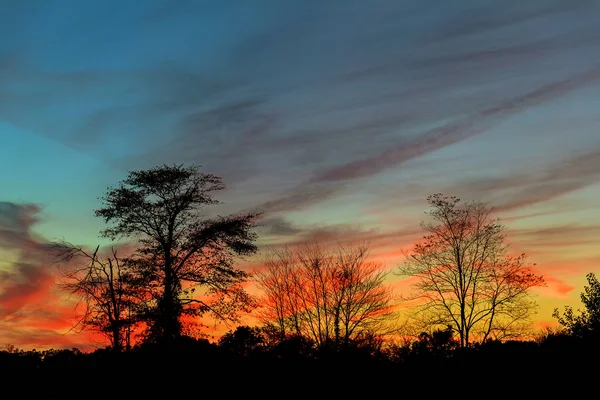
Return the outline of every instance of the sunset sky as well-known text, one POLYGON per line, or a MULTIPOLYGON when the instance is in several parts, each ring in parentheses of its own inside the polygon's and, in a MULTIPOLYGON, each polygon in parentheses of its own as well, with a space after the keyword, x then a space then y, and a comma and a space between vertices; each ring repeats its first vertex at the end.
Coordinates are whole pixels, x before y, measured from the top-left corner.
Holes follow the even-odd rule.
MULTIPOLYGON (((404 260, 402 255, 422 234, 418 225, 428 207, 425 197, 437 192, 490 203, 507 226, 513 250, 526 253, 549 285, 536 291, 540 307, 536 322, 553 324, 552 309, 570 304, 577 308, 586 273, 600 271, 600 3, 594 0, 211 0, 96 0, 0 0, 0 345, 11 344, 21 348, 87 347, 90 338, 68 332, 74 305, 55 289, 56 269, 44 252, 48 241, 62 239, 85 246, 109 245, 97 235, 104 224, 93 215, 106 188, 125 178, 128 170, 149 168, 162 163, 201 164, 204 171, 222 176, 229 189, 219 194, 220 213, 259 209, 265 212, 264 227, 260 228, 259 245, 344 240, 369 240, 373 257, 392 270, 404 260)), ((399 291, 406 289, 396 276, 389 281, 399 291)))

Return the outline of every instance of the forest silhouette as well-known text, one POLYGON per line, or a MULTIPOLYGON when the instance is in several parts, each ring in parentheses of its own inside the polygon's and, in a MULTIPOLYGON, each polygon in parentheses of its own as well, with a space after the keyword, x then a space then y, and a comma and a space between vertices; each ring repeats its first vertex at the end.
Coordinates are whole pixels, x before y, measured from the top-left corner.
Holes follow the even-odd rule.
MULTIPOLYGON (((386 283, 387 272, 380 264, 370 261, 368 245, 309 243, 299 246, 272 246, 259 253, 256 230, 264 216, 258 211, 208 217, 210 206, 218 204, 213 194, 226 188, 220 177, 202 172, 199 166, 163 165, 147 170, 131 171, 125 179, 107 191, 95 215, 107 223, 102 235, 116 243, 109 250, 87 247, 65 241, 53 243, 49 251, 62 273, 57 284, 65 293, 79 298, 81 314, 72 329, 98 332, 106 338, 108 345, 86 353, 78 349, 22 350, 8 344, 0 353, 0 367, 50 376, 60 370, 80 375, 91 369, 110 374, 105 383, 112 387, 138 373, 163 382, 139 384, 135 394, 164 399, 153 388, 164 387, 166 376, 156 371, 175 370, 206 380, 223 379, 233 386, 268 379, 271 387, 320 382, 342 391, 369 379, 438 382, 454 379, 482 380, 538 373, 550 374, 565 366, 581 366, 598 355, 600 324, 600 283, 592 272, 581 295, 583 309, 554 310, 559 328, 535 332, 530 321, 536 310, 532 289, 545 283, 525 254, 511 255, 506 242, 505 227, 493 214, 493 208, 478 202, 463 202, 458 198, 435 194, 426 199, 431 208, 422 227, 426 233, 392 273, 412 279, 414 291, 410 297, 398 297, 386 283), (231 324, 232 329, 214 341, 203 337, 201 319, 206 316, 231 324), (258 255, 262 261, 257 272, 239 269, 240 257, 258 255), (255 315, 255 327, 240 323, 240 316, 255 315), (117 245, 117 239, 136 244, 128 253, 117 245), (398 309, 409 303, 407 320, 399 318, 398 309), (254 283, 260 294, 250 294, 247 284, 254 283)), ((61 389, 45 386, 31 388, 47 398, 65 398, 61 389)), ((124 391, 115 398, 126 397, 124 391)))

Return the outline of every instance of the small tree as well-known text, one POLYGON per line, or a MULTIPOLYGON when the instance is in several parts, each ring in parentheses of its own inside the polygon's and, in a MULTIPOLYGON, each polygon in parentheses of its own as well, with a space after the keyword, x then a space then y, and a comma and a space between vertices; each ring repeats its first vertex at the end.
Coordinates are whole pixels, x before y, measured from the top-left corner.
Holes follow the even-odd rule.
POLYGON ((508 254, 503 225, 491 216, 493 209, 477 202, 461 204, 458 198, 434 194, 427 199, 433 209, 428 213, 434 222, 422 222, 421 226, 428 232, 407 256, 405 264, 399 267, 398 275, 416 278, 412 299, 420 299, 421 303, 416 309, 414 316, 427 329, 442 329, 449 326, 458 334, 461 347, 467 347, 474 337, 484 342, 488 338, 499 339, 519 335, 527 328, 530 316, 534 313, 536 305, 531 299, 531 288, 545 284, 543 278, 533 273, 524 253, 516 257, 508 254))
POLYGON ((217 319, 234 320, 240 311, 247 311, 252 304, 252 298, 240 285, 250 277, 246 272, 235 267, 235 257, 256 253, 254 223, 258 214, 251 213, 212 218, 205 217, 206 207, 218 203, 211 194, 226 188, 220 177, 201 172, 199 166, 164 165, 147 170, 131 171, 118 187, 108 189, 103 199, 104 207, 96 210, 95 215, 112 225, 103 231, 102 235, 114 240, 122 237, 136 239, 139 246, 134 255, 127 259, 129 269, 138 287, 147 289, 151 300, 141 317, 148 321, 150 328, 149 334, 151 339, 163 342, 168 342, 180 336, 182 328, 180 318, 183 314, 199 316, 210 311, 217 319))
POLYGON ((83 304, 83 312, 74 327, 98 332, 107 337, 110 342, 112 349, 118 352, 125 348, 129 350, 131 346, 131 337, 132 327, 135 323, 133 310, 140 299, 135 296, 135 290, 127 276, 122 260, 118 257, 115 249, 111 247, 111 254, 106 256, 99 255, 99 245, 92 254, 78 246, 65 242, 53 244, 52 248, 58 252, 59 262, 77 262, 77 266, 63 271, 63 279, 58 286, 79 298, 78 305, 83 304))
POLYGON ((218 343, 220 347, 238 356, 247 357, 257 352, 266 347, 266 342, 263 333, 260 328, 243 325, 244 326, 238 326, 234 331, 230 331, 225 334, 219 339, 218 343))
POLYGON ((418 339, 413 342, 410 347, 412 352, 420 356, 427 355, 434 355, 443 358, 447 358, 458 345, 453 334, 451 325, 444 329, 435 329, 432 333, 422 332, 418 337, 418 339))
POLYGON ((577 315, 570 306, 566 306, 564 312, 561 316, 557 307, 554 311, 552 316, 557 319, 559 324, 565 329, 567 334, 580 338, 597 337, 600 332, 600 283, 594 273, 588 273, 586 277, 588 284, 584 287, 584 291, 580 295, 581 300, 585 308, 583 310, 579 310, 577 315))

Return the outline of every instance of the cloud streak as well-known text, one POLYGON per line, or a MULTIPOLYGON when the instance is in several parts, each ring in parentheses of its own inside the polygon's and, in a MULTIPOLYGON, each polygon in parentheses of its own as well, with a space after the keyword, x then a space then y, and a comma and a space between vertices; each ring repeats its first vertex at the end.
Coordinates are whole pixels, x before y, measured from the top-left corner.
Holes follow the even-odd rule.
POLYGON ((488 108, 449 124, 420 134, 413 140, 401 145, 385 151, 375 156, 355 161, 318 173, 311 181, 315 182, 331 182, 361 178, 374 175, 388 168, 394 167, 402 163, 485 132, 493 125, 498 123, 514 114, 557 98, 571 91, 596 81, 600 78, 600 68, 596 68, 583 74, 544 86, 523 96, 516 97, 493 107, 488 108))
MULTIPOLYGON (((332 196, 345 186, 338 183, 373 176, 388 169, 397 167, 406 162, 460 142, 481 134, 515 114, 551 101, 574 90, 596 82, 600 79, 600 68, 596 68, 582 74, 546 85, 522 96, 515 97, 509 100, 469 115, 458 120, 416 135, 411 139, 402 141, 402 145, 397 145, 374 156, 350 162, 318 172, 306 183, 296 188, 289 194, 279 199, 267 202, 260 208, 267 212, 280 212, 315 204, 332 196)), ((568 161, 566 165, 558 165, 549 175, 566 178, 570 166, 576 168, 575 173, 596 176, 598 169, 598 152, 594 152, 568 161)), ((514 199, 512 204, 503 206, 504 209, 521 206, 530 201, 537 201, 532 196, 534 189, 521 194, 523 200, 514 199)), ((562 185, 549 184, 556 192, 561 193, 582 187, 578 184, 564 180, 562 185)), ((520 179, 507 178, 502 181, 516 184, 520 179)), ((551 193, 537 193, 539 199, 546 199, 551 193)))
POLYGON ((492 203, 497 212, 507 212, 549 201, 585 188, 600 182, 600 150, 595 149, 578 155, 572 155, 561 160, 556 160, 536 169, 530 169, 527 174, 519 173, 507 174, 498 178, 491 177, 474 180, 459 181, 445 190, 454 193, 468 193, 477 198, 485 198, 492 203))

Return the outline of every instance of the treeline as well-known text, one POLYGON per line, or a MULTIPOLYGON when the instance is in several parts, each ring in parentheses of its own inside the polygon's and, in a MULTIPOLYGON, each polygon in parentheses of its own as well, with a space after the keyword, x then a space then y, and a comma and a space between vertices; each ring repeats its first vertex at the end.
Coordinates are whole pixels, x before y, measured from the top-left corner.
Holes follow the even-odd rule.
POLYGON ((102 369, 109 372, 188 367, 209 376, 223 370, 245 376, 286 371, 338 371, 416 376, 425 371, 448 375, 464 373, 477 374, 508 364, 513 370, 533 366, 542 371, 559 362, 575 363, 597 352, 600 315, 600 284, 591 273, 581 299, 585 310, 567 309, 553 313, 561 328, 532 337, 531 322, 537 308, 532 290, 546 283, 524 254, 514 255, 509 252, 504 227, 493 215, 493 208, 478 202, 463 202, 458 198, 435 194, 429 197, 429 220, 420 224, 425 233, 393 273, 412 280, 411 296, 399 297, 387 284, 388 271, 381 264, 370 261, 368 244, 325 246, 315 243, 294 247, 270 247, 263 253, 261 269, 249 272, 237 267, 240 257, 257 254, 257 229, 263 217, 259 211, 208 218, 207 208, 218 203, 212 193, 226 188, 219 177, 201 172, 198 166, 165 165, 132 173, 103 197, 103 207, 94 212, 108 224, 102 235, 116 242, 108 252, 97 247, 94 251, 65 241, 53 244, 51 250, 63 273, 59 287, 81 299, 82 313, 75 328, 103 333, 110 345, 87 354, 76 349, 26 351, 10 348, 0 353, 0 366, 40 371, 102 369), (210 317, 239 326, 214 342, 201 339, 202 317, 210 317), (240 316, 253 311, 259 326, 238 325, 240 316), (135 247, 124 255, 116 240, 126 240, 135 247), (408 303, 408 319, 400 324, 398 309, 408 303), (252 296, 246 289, 249 283, 255 284, 261 294, 252 296))
POLYGON ((168 349, 153 343, 143 343, 126 352, 116 352, 107 347, 90 352, 82 352, 77 349, 21 350, 13 347, 0 351, 0 367, 24 370, 50 371, 66 369, 78 371, 91 368, 98 368, 115 373, 126 371, 163 370, 178 366, 185 367, 202 374, 220 374, 225 368, 228 374, 238 373, 245 377, 292 370, 299 376, 321 370, 336 372, 347 371, 410 376, 426 370, 430 373, 443 373, 449 376, 458 373, 469 365, 471 375, 486 371, 494 371, 494 375, 501 375, 504 367, 511 373, 528 370, 535 372, 582 367, 600 354, 600 344, 598 330, 590 331, 583 336, 573 334, 566 330, 548 331, 531 340, 488 341, 465 348, 454 338, 451 330, 442 330, 429 334, 423 333, 416 339, 400 344, 387 343, 379 338, 369 337, 348 341, 342 346, 329 343, 318 345, 308 338, 301 336, 291 336, 284 339, 275 338, 263 328, 242 325, 224 335, 216 342, 183 336, 170 344, 168 349))

